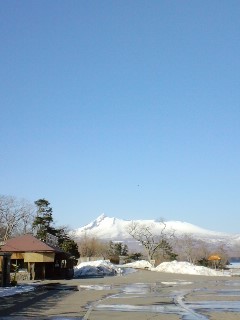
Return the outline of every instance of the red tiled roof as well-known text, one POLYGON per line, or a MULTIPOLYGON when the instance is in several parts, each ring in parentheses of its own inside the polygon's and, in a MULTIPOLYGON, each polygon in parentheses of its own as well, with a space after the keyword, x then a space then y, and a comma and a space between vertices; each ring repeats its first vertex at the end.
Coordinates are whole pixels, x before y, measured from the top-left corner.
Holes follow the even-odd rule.
POLYGON ((7 240, 5 244, 1 247, 0 251, 9 252, 55 252, 60 250, 58 250, 53 248, 36 238, 32 235, 30 234, 26 234, 21 236, 7 240))

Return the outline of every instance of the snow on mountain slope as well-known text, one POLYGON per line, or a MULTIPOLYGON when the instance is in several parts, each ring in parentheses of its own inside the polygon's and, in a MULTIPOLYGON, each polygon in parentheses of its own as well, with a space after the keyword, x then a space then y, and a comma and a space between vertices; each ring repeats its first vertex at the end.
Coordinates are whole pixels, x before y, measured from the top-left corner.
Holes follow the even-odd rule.
MULTIPOLYGON (((122 240, 131 239, 131 237, 127 231, 127 228, 132 222, 144 225, 150 226, 153 234, 158 234, 162 231, 163 226, 162 222, 157 221, 153 220, 133 220, 135 221, 123 220, 109 217, 102 213, 97 219, 85 226, 77 229, 74 232, 75 237, 79 238, 86 234, 89 236, 93 236, 97 237, 101 239, 120 241, 122 240)), ((166 225, 166 231, 169 232, 174 231, 176 235, 192 235, 200 239, 225 240, 232 240, 239 238, 239 235, 231 235, 224 233, 217 232, 204 229, 186 222, 176 221, 168 221, 163 223, 167 224, 166 225)))
POLYGON ((119 239, 130 238, 129 234, 128 234, 126 229, 130 222, 131 221, 116 219, 118 218, 113 218, 107 217, 104 213, 97 218, 97 219, 85 226, 77 229, 75 231, 75 235, 76 237, 80 237, 84 235, 85 234, 98 237, 98 238, 107 239, 119 239))

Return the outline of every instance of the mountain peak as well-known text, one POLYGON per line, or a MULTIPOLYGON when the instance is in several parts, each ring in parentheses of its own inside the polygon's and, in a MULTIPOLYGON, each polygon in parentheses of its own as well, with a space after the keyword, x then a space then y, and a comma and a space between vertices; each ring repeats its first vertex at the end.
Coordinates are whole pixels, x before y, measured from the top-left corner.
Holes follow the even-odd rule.
MULTIPOLYGON (((75 229, 74 233, 76 237, 80 237, 86 233, 90 236, 98 237, 99 239, 112 240, 120 241, 133 238, 129 234, 128 230, 129 224, 132 222, 128 220, 124 220, 112 217, 109 217, 103 213, 98 217, 98 218, 81 228, 75 229)), ((173 230, 177 236, 191 235, 199 239, 212 239, 222 241, 229 241, 230 237, 234 241, 238 237, 231 237, 230 235, 218 232, 207 230, 191 224, 186 222, 176 221, 165 221, 166 227, 166 231, 169 232, 173 230)), ((135 220, 136 223, 146 226, 150 227, 152 232, 157 235, 161 232, 162 226, 160 222, 152 220, 135 220)))
POLYGON ((106 218, 108 217, 103 213, 94 221, 101 223, 101 221, 102 221, 106 218))

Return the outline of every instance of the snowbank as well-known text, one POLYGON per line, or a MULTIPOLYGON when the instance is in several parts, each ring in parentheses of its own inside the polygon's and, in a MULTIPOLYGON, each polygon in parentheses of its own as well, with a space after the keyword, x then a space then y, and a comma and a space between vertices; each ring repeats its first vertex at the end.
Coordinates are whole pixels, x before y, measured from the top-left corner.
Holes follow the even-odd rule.
POLYGON ((194 265, 188 262, 183 262, 173 261, 171 262, 164 262, 159 265, 155 268, 150 269, 153 271, 170 273, 187 274, 195 275, 214 276, 225 276, 229 274, 224 273, 221 271, 214 270, 206 267, 194 265))
POLYGON ((188 262, 180 262, 176 261, 168 262, 164 262, 159 265, 155 268, 146 260, 141 260, 126 264, 118 266, 111 263, 107 260, 97 260, 99 261, 84 262, 79 264, 75 269, 74 276, 75 278, 86 277, 110 276, 120 274, 118 275, 129 273, 129 268, 134 269, 147 269, 151 271, 181 274, 201 275, 208 276, 226 276, 230 275, 230 272, 226 272, 214 270, 206 267, 201 266, 197 266, 188 262))

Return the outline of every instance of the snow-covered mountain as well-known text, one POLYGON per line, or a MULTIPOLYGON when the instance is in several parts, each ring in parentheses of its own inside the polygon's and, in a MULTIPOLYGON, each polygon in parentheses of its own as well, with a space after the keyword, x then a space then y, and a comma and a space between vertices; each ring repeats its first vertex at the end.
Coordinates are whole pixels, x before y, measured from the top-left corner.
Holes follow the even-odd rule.
MULTIPOLYGON (((79 228, 74 231, 75 238, 80 238, 85 235, 92 236, 96 237, 103 240, 122 241, 128 241, 133 240, 129 234, 127 230, 128 226, 132 223, 136 223, 144 225, 150 227, 153 234, 160 234, 163 227, 163 223, 155 220, 135 220, 133 221, 125 220, 109 217, 102 213, 97 219, 83 227, 79 228)), ((195 238, 210 242, 214 242, 223 241, 226 243, 240 243, 240 234, 235 235, 224 233, 207 230, 186 222, 176 221, 165 221, 167 233, 174 231, 176 236, 180 236, 189 235, 195 238)))

